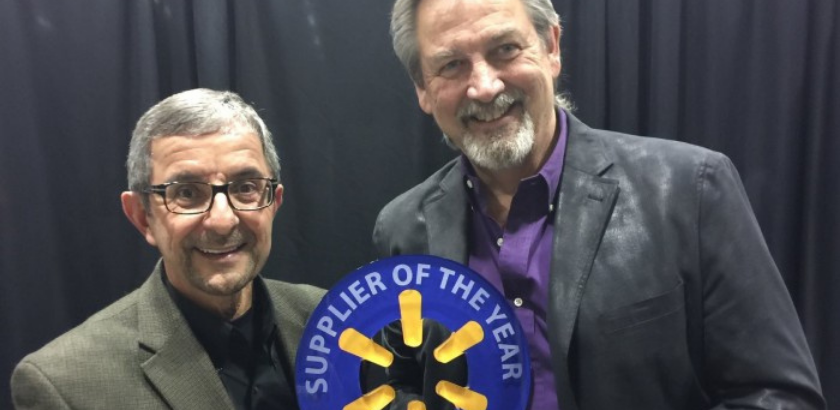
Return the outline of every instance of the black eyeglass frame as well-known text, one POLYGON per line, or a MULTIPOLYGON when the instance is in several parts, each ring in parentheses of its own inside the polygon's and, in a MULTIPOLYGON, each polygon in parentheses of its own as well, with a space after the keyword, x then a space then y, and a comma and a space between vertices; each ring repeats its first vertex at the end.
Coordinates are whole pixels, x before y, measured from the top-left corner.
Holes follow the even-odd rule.
POLYGON ((232 209, 244 212, 261 210, 268 207, 274 203, 276 199, 275 191, 280 182, 276 178, 262 177, 256 177, 254 178, 244 178, 232 181, 222 184, 213 184, 205 182, 185 181, 174 181, 150 186, 140 192, 148 194, 154 193, 160 195, 168 212, 183 215, 194 215, 206 213, 212 208, 215 196, 219 193, 223 193, 232 209), (166 196, 166 188, 175 184, 197 184, 211 186, 211 193, 210 200, 206 209, 202 211, 182 212, 176 212, 169 208, 166 196), (233 204, 229 194, 229 187, 234 184, 249 180, 261 180, 268 181, 267 189, 269 189, 270 200, 265 205, 255 208, 242 209, 233 204))

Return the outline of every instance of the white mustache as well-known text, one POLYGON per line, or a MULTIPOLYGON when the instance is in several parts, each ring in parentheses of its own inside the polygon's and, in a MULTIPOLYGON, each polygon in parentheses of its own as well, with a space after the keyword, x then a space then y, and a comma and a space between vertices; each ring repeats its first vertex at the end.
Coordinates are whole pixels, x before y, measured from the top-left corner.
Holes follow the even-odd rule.
POLYGON ((512 90, 512 91, 501 93, 491 103, 482 103, 474 100, 470 100, 458 110, 457 114, 458 118, 465 122, 472 118, 476 118, 483 121, 493 120, 501 116, 514 104, 523 100, 524 94, 518 90, 512 90))

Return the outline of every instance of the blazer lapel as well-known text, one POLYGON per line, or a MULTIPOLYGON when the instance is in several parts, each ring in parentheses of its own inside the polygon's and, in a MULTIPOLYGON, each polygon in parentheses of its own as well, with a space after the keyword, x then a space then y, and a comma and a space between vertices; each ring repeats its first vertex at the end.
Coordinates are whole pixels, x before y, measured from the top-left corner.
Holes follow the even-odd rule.
POLYGON ((277 293, 270 287, 269 292, 274 308, 275 321, 278 331, 278 337, 281 343, 284 348, 282 350, 286 353, 288 361, 291 365, 292 374, 295 374, 296 368, 296 355, 306 322, 297 317, 293 317, 287 313, 295 310, 288 299, 277 293))
POLYGON ((569 115, 569 137, 566 158, 557 203, 549 295, 549 336, 560 408, 567 410, 577 410, 569 378, 568 363, 569 349, 582 297, 596 253, 610 217, 619 191, 617 181, 600 177, 611 165, 603 146, 589 135, 589 129, 573 116, 569 115))
POLYGON ((233 409, 233 405, 206 352, 194 336, 185 320, 170 297, 160 278, 162 261, 151 276, 142 287, 138 313, 139 344, 141 365, 150 382, 173 409, 233 409))
POLYGON ((427 242, 429 247, 428 254, 437 255, 464 264, 468 263, 467 245, 468 241, 468 199, 465 191, 462 186, 463 180, 460 164, 455 164, 445 177, 441 181, 439 185, 440 190, 428 197, 423 206, 423 211, 428 232, 427 242))

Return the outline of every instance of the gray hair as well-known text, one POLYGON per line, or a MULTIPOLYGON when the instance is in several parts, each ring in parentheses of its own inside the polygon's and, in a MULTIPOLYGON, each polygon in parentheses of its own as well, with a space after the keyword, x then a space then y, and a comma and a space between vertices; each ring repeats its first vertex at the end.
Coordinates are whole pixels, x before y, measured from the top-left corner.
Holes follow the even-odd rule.
MULTIPOLYGON (((420 65, 416 31, 416 10, 421 0, 396 0, 392 10, 390 26, 390 33, 392 37, 392 45, 397 56, 415 83, 419 86, 423 86, 422 70, 420 65)), ((549 0, 521 0, 536 31, 542 39, 545 46, 548 47, 552 40, 557 40, 552 38, 551 27, 560 25, 558 16, 549 0)))
MULTIPOLYGON (((146 190, 151 184, 151 142, 156 139, 169 136, 197 136, 224 131, 239 126, 253 132, 260 138, 265 158, 273 176, 279 180, 280 174, 280 163, 270 132, 253 107, 248 104, 237 94, 229 91, 218 91, 207 89, 193 89, 170 96, 149 109, 138 121, 132 135, 126 164, 129 190, 139 192, 146 190)), ((148 210, 148 198, 144 196, 144 204, 148 210)))
MULTIPOLYGON (((390 32, 392 39, 392 45, 395 53, 413 81, 418 86, 423 87, 424 83, 419 55, 418 42, 416 32, 416 13, 417 7, 421 0, 396 0, 392 10, 390 26, 390 32)), ((554 9, 550 0, 520 0, 524 6, 531 22, 535 30, 541 38, 546 49, 553 40, 559 41, 560 37, 554 39, 551 30, 552 25, 561 27, 559 16, 554 9)), ((565 94, 556 93, 555 100, 555 106, 569 110, 573 110, 573 105, 565 94)))

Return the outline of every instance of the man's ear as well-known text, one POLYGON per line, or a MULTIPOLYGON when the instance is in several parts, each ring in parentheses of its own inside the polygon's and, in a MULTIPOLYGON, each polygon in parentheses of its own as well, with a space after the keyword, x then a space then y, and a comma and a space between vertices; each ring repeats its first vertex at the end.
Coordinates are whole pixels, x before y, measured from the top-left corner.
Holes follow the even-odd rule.
POLYGON ((131 191, 125 191, 120 195, 123 211, 129 220, 138 230, 142 234, 149 244, 156 247, 156 241, 151 231, 148 220, 151 216, 147 213, 142 201, 142 194, 131 191))
POLYGON ((551 66, 552 74, 555 79, 559 76, 562 67, 561 58, 560 41, 562 30, 561 26, 555 25, 550 28, 551 32, 552 43, 547 51, 548 51, 551 66))
POLYGON ((425 88, 415 83, 415 89, 420 107, 426 114, 432 114, 432 105, 430 99, 431 97, 425 88))
POLYGON ((281 206, 283 201, 283 195, 284 189, 283 185, 279 184, 278 184, 275 190, 275 198, 274 202, 272 206, 273 211, 275 215, 281 206))

